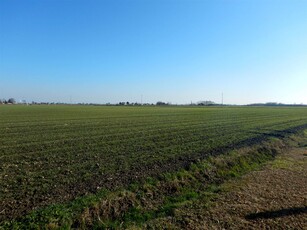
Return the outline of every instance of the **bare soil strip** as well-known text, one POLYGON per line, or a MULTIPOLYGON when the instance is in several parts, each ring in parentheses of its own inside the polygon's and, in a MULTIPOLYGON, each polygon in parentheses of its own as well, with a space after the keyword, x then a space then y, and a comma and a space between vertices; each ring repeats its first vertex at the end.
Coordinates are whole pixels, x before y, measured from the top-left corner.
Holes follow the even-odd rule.
POLYGON ((300 147, 294 147, 279 156, 259 171, 251 172, 239 179, 235 179, 222 185, 223 193, 209 206, 198 201, 187 207, 183 207, 177 211, 174 217, 156 220, 150 226, 167 226, 174 229, 307 229, 307 157, 306 138, 305 142, 300 144, 300 147))

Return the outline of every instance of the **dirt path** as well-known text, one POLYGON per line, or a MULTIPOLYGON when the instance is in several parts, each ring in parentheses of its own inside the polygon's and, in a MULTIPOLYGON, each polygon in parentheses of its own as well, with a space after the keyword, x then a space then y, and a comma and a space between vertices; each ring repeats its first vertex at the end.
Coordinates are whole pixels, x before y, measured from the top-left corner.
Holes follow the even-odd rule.
POLYGON ((220 197, 212 208, 204 214, 205 218, 199 224, 194 226, 213 227, 217 229, 225 228, 274 229, 280 228, 285 229, 307 229, 307 148, 296 148, 279 157, 262 170, 251 173, 242 178, 242 180, 224 185, 226 190, 231 191, 220 197))
POLYGON ((170 228, 179 229, 307 229, 307 149, 305 144, 305 147, 297 148, 293 148, 289 151, 279 156, 259 171, 255 171, 248 174, 241 178, 228 182, 222 186, 223 192, 212 203, 209 207, 200 202, 194 203, 188 207, 183 207, 177 211, 174 217, 162 220, 160 219, 164 224, 170 228))

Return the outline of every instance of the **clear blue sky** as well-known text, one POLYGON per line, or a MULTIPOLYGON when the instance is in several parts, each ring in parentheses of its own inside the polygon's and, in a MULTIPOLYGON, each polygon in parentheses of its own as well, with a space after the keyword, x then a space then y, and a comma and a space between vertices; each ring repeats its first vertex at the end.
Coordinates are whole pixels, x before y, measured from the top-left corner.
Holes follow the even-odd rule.
POLYGON ((307 103, 307 0, 226 0, 222 1, 164 0, 100 0, 0 0, 0 98, 12 97, 29 101, 58 101, 69 102, 71 96, 73 102, 95 102, 100 103, 126 101, 139 102, 143 94, 143 102, 169 101, 175 103, 187 103, 205 100, 221 101, 221 94, 224 93, 225 103, 235 103, 240 104, 272 101, 288 103, 307 103))

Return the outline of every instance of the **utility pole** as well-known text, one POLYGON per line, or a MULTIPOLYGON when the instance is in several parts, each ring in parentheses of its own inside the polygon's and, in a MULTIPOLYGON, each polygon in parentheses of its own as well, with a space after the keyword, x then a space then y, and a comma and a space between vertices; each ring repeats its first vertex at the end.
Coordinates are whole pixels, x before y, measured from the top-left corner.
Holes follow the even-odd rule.
POLYGON ((143 103, 142 104, 143 99, 143 95, 141 95, 141 106, 143 103))
POLYGON ((222 93, 222 106, 224 101, 223 95, 223 91, 222 93))

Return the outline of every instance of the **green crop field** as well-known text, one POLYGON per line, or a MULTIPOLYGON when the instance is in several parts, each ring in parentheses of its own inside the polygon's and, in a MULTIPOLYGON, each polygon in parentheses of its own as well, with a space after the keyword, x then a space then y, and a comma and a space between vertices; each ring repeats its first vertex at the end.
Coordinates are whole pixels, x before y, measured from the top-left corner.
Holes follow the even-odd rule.
POLYGON ((76 197, 95 192, 101 189, 111 189, 127 185, 142 178, 159 175, 159 173, 176 170, 198 159, 203 159, 212 154, 223 153, 223 150, 242 145, 260 141, 269 136, 279 136, 285 132, 307 124, 307 108, 271 107, 169 107, 137 107, 121 106, 117 107, 99 106, 46 106, 0 106, 0 222, 22 216, 35 209, 49 205, 71 201, 76 197))

